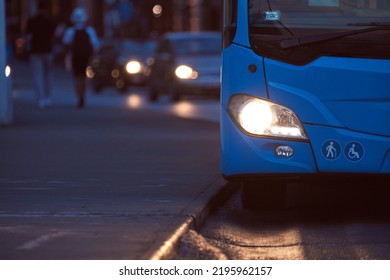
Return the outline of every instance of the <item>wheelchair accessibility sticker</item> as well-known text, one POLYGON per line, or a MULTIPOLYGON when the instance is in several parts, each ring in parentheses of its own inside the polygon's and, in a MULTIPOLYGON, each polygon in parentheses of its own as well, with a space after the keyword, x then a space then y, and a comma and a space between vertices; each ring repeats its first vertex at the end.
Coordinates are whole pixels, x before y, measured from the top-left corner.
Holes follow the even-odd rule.
POLYGON ((358 142, 351 142, 346 145, 343 150, 340 143, 335 140, 326 140, 328 141, 324 142, 321 148, 322 155, 325 159, 330 160, 335 160, 339 158, 342 153, 344 153, 345 158, 350 161, 353 162, 357 162, 361 160, 364 156, 365 151, 363 145, 358 142))
POLYGON ((323 157, 329 160, 336 160, 340 155, 342 151, 341 146, 337 141, 333 140, 327 140, 322 146, 321 150, 322 152, 323 157))
POLYGON ((360 161, 364 156, 364 146, 357 142, 351 142, 347 144, 344 149, 344 154, 346 158, 350 161, 355 162, 360 161))

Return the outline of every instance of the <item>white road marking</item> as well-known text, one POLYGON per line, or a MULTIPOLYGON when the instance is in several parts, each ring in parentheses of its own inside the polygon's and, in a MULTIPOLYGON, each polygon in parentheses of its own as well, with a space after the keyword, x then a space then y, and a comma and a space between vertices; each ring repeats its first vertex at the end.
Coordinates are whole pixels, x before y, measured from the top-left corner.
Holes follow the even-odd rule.
POLYGON ((43 235, 41 236, 36 239, 29 241, 18 247, 17 249, 22 250, 31 250, 36 248, 47 242, 51 241, 51 240, 68 234, 70 233, 62 232, 58 232, 56 233, 49 234, 43 235))

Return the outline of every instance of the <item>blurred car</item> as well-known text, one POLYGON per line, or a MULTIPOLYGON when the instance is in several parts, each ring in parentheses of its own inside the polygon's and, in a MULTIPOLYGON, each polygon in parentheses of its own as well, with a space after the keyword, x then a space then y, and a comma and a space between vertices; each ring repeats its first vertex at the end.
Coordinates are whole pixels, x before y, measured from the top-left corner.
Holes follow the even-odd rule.
POLYGON ((213 95, 219 98, 220 82, 221 54, 222 42, 220 32, 180 32, 176 33, 166 33, 160 39, 157 45, 151 70, 148 88, 149 92, 149 100, 156 101, 160 94, 166 93, 170 94, 172 102, 176 102, 184 95, 188 94, 205 96, 206 95, 213 95))
POLYGON ((115 40, 103 42, 102 46, 97 54, 93 56, 90 64, 87 69, 87 77, 91 79, 92 85, 95 92, 100 92, 104 87, 113 86, 122 91, 126 90, 131 85, 142 85, 147 82, 150 72, 150 61, 156 45, 155 41, 150 40, 142 41, 126 39, 115 41, 115 40))

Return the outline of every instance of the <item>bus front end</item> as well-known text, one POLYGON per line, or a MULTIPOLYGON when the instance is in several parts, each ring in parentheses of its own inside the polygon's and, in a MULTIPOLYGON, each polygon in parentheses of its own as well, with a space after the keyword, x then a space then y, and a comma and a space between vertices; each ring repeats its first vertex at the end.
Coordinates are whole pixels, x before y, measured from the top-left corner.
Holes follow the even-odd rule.
POLYGON ((345 175, 390 175, 390 2, 385 0, 366 1, 352 0, 300 0, 296 1, 262 0, 226 0, 221 96, 221 167, 223 175, 229 180, 240 180, 243 185, 242 199, 244 207, 264 209, 277 207, 284 203, 286 182, 293 178, 345 175))

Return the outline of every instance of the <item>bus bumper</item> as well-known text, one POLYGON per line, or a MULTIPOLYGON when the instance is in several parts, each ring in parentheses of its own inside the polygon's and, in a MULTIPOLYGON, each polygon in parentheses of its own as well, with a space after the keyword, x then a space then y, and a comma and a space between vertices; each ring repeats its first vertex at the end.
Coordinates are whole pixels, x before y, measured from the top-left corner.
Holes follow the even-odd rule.
POLYGON ((390 174, 390 138, 381 136, 360 133, 341 128, 311 125, 304 125, 309 141, 298 141, 250 136, 241 131, 233 122, 226 110, 222 106, 221 111, 221 172, 227 179, 234 178, 242 179, 253 176, 298 176, 328 174, 390 174), (288 146, 293 150, 293 154, 287 158, 279 155, 274 151, 281 146, 288 146))

